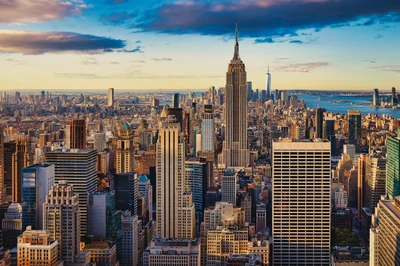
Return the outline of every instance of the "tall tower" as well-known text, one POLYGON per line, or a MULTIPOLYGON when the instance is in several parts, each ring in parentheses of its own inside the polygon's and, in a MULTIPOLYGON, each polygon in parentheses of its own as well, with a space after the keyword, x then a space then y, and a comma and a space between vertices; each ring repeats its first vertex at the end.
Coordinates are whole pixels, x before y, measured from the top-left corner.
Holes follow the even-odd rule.
POLYGON ((331 178, 330 143, 326 140, 317 140, 313 142, 293 142, 289 140, 273 141, 272 148, 273 178, 272 212, 273 236, 273 265, 330 265, 330 232, 331 210, 331 178))
POLYGON ((266 86, 267 100, 271 99, 271 75, 269 69, 269 65, 268 67, 268 71, 266 75, 266 86))
POLYGON ((80 254, 80 229, 81 229, 79 209, 78 195, 74 192, 74 188, 65 181, 60 181, 57 185, 53 186, 47 196, 46 201, 43 205, 44 211, 44 229, 49 231, 51 237, 57 240, 59 244, 58 247, 59 259, 64 261, 67 265, 75 263, 75 255, 80 254))
POLYGON ((4 172, 5 168, 4 161, 4 139, 3 130, 4 129, 0 128, 0 201, 1 203, 4 202, 5 196, 4 176, 4 172))
POLYGON ((66 148, 71 149, 82 149, 86 147, 86 124, 85 120, 81 119, 75 119, 71 120, 68 120, 66 126, 66 140, 65 144, 66 148))
POLYGON ((356 110, 349 110, 348 113, 348 143, 354 145, 356 149, 356 153, 360 151, 361 141, 361 115, 360 111, 356 110))
POLYGON ((79 149, 75 150, 58 150, 46 153, 47 162, 55 165, 55 182, 59 182, 64 180, 74 187, 74 191, 78 194, 81 225, 81 237, 85 237, 87 233, 87 201, 89 193, 96 191, 97 183, 96 179, 97 177, 96 161, 97 157, 97 151, 89 149, 79 149))
POLYGON ((226 129, 225 140, 223 146, 223 163, 225 164, 225 168, 230 167, 245 167, 249 165, 250 157, 247 140, 247 75, 245 69, 245 65, 242 61, 239 56, 238 30, 236 26, 236 39, 234 49, 234 54, 233 58, 228 66, 228 70, 226 76, 225 97, 225 106, 224 110, 225 114, 225 131, 226 129))
POLYGON ((379 104, 379 90, 376 88, 375 87, 373 94, 373 106, 379 106, 380 102, 379 104))
POLYGON ((22 201, 22 168, 26 167, 32 164, 33 158, 31 154, 31 144, 27 136, 19 135, 16 141, 16 150, 14 154, 13 152, 12 159, 12 202, 16 202, 21 203, 22 201))
POLYGON ((135 165, 134 156, 134 136, 131 128, 128 123, 124 123, 118 132, 116 140, 115 163, 116 174, 123 173, 127 173, 134 172, 135 165))
POLYGON ((157 190, 157 207, 156 211, 157 235, 166 238, 193 238, 195 233, 195 211, 191 196, 189 198, 189 193, 185 193, 185 176, 184 172, 185 148, 185 143, 181 135, 180 123, 176 123, 175 120, 169 119, 161 123, 159 138, 156 149, 157 153, 157 174, 156 172, 157 180, 156 188, 157 190))
POLYGON ((114 105, 114 88, 110 88, 108 89, 107 98, 107 105, 108 107, 112 107, 113 109, 114 105))
POLYGON ((322 138, 323 136, 323 121, 324 119, 323 114, 324 110, 321 108, 317 108, 316 111, 315 118, 316 136, 314 137, 318 138, 322 138))
POLYGON ((201 150, 203 151, 210 152, 214 152, 214 123, 213 110, 213 106, 211 105, 204 105, 204 109, 203 118, 201 124, 201 150))
POLYGON ((386 194, 389 199, 393 199, 398 196, 400 196, 400 136, 392 137, 388 136, 386 142, 387 149, 386 180, 386 194))

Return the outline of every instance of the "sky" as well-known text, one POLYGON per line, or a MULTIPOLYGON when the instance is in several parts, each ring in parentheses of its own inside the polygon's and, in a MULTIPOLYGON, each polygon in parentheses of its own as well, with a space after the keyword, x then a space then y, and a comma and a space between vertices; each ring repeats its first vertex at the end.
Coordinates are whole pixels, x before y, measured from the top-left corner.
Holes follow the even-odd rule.
POLYGON ((248 81, 253 81, 253 89, 265 89, 265 78, 269 66, 273 89, 358 90, 371 90, 376 87, 383 91, 400 85, 400 0, 201 0, 195 1, 177 0, 0 0, 0 91, 15 90, 90 90, 105 91, 110 87, 120 90, 197 90, 225 86, 225 77, 228 65, 233 55, 236 22, 239 30, 240 57, 246 66, 248 81))

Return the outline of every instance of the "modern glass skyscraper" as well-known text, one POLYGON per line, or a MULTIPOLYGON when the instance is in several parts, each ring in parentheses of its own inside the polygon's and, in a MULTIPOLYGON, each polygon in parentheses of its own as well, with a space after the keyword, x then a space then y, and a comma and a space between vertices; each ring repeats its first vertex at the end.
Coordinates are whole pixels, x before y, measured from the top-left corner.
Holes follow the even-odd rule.
POLYGON ((356 152, 360 152, 361 140, 361 115, 360 111, 356 110, 349 110, 348 113, 348 143, 351 144, 355 145, 356 151, 356 152))
POLYGON ((234 49, 234 54, 233 58, 228 66, 228 70, 226 74, 225 101, 224 115, 225 119, 225 140, 223 144, 223 163, 225 167, 245 167, 249 165, 250 157, 247 140, 247 128, 248 124, 247 119, 247 74, 245 70, 245 65, 240 58, 239 54, 238 31, 236 27, 236 39, 234 49))
POLYGON ((266 94, 267 100, 271 99, 271 75, 269 69, 269 65, 268 67, 268 71, 266 75, 266 94))
POLYGON ((66 126, 66 139, 65 144, 66 148, 71 149, 82 149, 86 147, 86 121, 82 119, 74 119, 72 120, 68 120, 66 126))
POLYGON ((272 211, 273 215, 272 225, 273 241, 273 265, 330 265, 330 239, 331 205, 331 166, 330 143, 326 140, 304 141, 294 142, 290 140, 275 140, 272 145, 273 181, 272 211))
POLYGON ((386 193, 388 198, 391 199, 395 198, 396 196, 400 196, 400 140, 399 136, 397 137, 387 137, 386 141, 387 151, 386 179, 386 193))

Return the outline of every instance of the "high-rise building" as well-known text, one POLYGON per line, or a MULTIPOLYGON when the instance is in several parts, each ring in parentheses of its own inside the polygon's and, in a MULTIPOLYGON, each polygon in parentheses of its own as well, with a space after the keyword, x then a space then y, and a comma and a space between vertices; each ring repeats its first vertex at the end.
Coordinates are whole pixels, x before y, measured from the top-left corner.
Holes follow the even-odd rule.
POLYGON ((247 84, 248 91, 247 96, 247 101, 253 100, 253 95, 252 82, 250 81, 248 81, 247 84))
POLYGON ((138 215, 131 215, 130 211, 125 211, 122 217, 122 234, 123 232, 122 241, 122 255, 121 266, 136 266, 139 260, 138 255, 138 215))
POLYGON ((397 106, 398 103, 396 95, 396 88, 394 87, 392 87, 391 94, 391 102, 392 106, 397 106))
POLYGON ((398 237, 400 234, 400 197, 396 197, 391 200, 380 200, 378 205, 372 218, 372 225, 370 231, 370 265, 388 266, 395 265, 400 265, 400 255, 398 237))
POLYGON ((28 137, 23 135, 19 135, 16 140, 16 144, 15 153, 12 154, 12 202, 16 202, 21 203, 22 201, 22 169, 32 164, 33 160, 33 157, 31 153, 31 143, 28 137))
POLYGON ((102 152, 104 149, 106 145, 106 137, 105 133, 94 133, 94 150, 95 148, 98 152, 102 152))
POLYGON ((20 236, 18 238, 18 244, 17 248, 18 252, 18 265, 34 266, 39 265, 55 266, 59 265, 58 262, 58 249, 57 251, 58 244, 57 240, 52 239, 49 231, 37 230, 32 230, 31 227, 27 227, 25 232, 20 236))
POLYGON ((272 147, 273 179, 272 211, 273 255, 273 265, 330 265, 330 232, 331 198, 331 168, 330 145, 329 141, 323 140, 293 142, 289 140, 274 140, 272 147))
POLYGON ((381 197, 385 195, 386 183, 386 160, 384 157, 377 155, 367 155, 365 163, 365 183, 363 187, 364 194, 363 198, 364 200, 363 207, 369 208, 372 213, 379 201, 381 197))
POLYGON ((81 223, 81 236, 84 237, 87 233, 87 198, 90 193, 96 191, 97 183, 97 177, 96 162, 97 154, 96 150, 88 149, 74 149, 68 150, 58 150, 46 153, 47 162, 55 165, 55 181, 58 182, 64 180, 74 187, 74 191, 78 194, 79 202, 79 207, 81 223))
POLYGON ((261 203, 257 203, 256 210, 256 232, 263 232, 266 226, 267 218, 267 207, 265 203, 259 202, 261 203))
POLYGON ((107 106, 113 108, 114 106, 114 88, 109 88, 107 94, 107 106))
POLYGON ((392 137, 388 136, 386 140, 387 152, 386 159, 387 157, 386 174, 386 193, 389 199, 392 199, 400 195, 400 139, 399 135, 396 137, 392 137))
POLYGON ((152 195, 152 185, 150 181, 147 176, 143 174, 143 175, 140 176, 138 182, 138 189, 141 194, 145 199, 145 203, 146 209, 149 213, 150 217, 149 217, 151 221, 152 219, 153 206, 152 195))
POLYGON ((361 115, 360 111, 356 110, 349 110, 348 113, 348 143, 351 144, 355 145, 356 149, 356 153, 360 151, 361 141, 361 115))
POLYGON ((158 142, 156 147, 157 157, 157 183, 156 187, 157 191, 157 205, 156 209, 157 229, 157 235, 166 238, 193 238, 195 231, 195 211, 193 203, 191 202, 192 198, 186 191, 185 184, 184 164, 185 154, 185 143, 180 133, 181 131, 180 124, 171 119, 161 122, 158 142))
POLYGON ((187 266, 196 266, 200 264, 200 245, 197 239, 172 239, 154 238, 144 252, 143 259, 143 266, 162 266, 166 265, 187 266))
POLYGON ((87 242, 82 250, 85 252, 90 253, 90 259, 91 263, 96 265, 97 266, 119 265, 119 263, 117 259, 117 248, 115 243, 106 241, 102 238, 94 238, 90 241, 87 241, 87 242))
POLYGON ((0 128, 0 202, 4 202, 5 198, 5 194, 4 177, 5 166, 4 163, 4 139, 3 128, 0 128))
POLYGON ((323 115, 324 109, 320 108, 318 108, 316 109, 315 120, 315 125, 314 125, 316 130, 315 131, 315 138, 322 138, 323 136, 323 129, 324 113, 323 115))
POLYGON ((43 230, 43 205, 46 201, 46 197, 54 184, 55 172, 55 166, 45 163, 40 164, 36 164, 26 167, 22 169, 22 228, 29 226, 34 230, 43 230))
POLYGON ((135 167, 134 152, 134 137, 132 129, 128 123, 124 123, 118 132, 116 139, 115 161, 115 165, 116 173, 127 173, 134 172, 135 167))
POLYGON ((236 172, 234 168, 226 168, 222 176, 222 201, 224 202, 233 203, 235 207, 236 205, 236 201, 238 189, 237 185, 238 177, 236 172))
POLYGON ((372 105, 374 106, 378 106, 380 105, 379 98, 379 90, 376 88, 375 87, 373 94, 373 101, 372 105))
POLYGON ((201 125, 201 150, 203 151, 210 152, 214 152, 214 138, 215 134, 214 131, 214 127, 213 106, 211 105, 206 105, 205 104, 204 109, 203 117, 201 125))
POLYGON ((269 65, 268 67, 268 71, 266 75, 266 92, 267 100, 271 99, 271 75, 269 69, 269 65))
POLYGON ((3 200, 11 202, 12 200, 12 183, 13 177, 12 179, 13 173, 13 155, 16 151, 16 143, 15 141, 11 141, 9 142, 5 142, 4 145, 4 162, 3 166, 4 176, 4 187, 3 191, 6 193, 3 196, 3 200))
POLYGON ((68 149, 84 149, 86 146, 86 121, 83 119, 71 119, 73 120, 68 120, 66 126, 66 132, 65 147, 68 149))
POLYGON ((137 214, 137 199, 139 191, 138 188, 138 180, 137 173, 121 173, 115 175, 113 180, 114 180, 115 197, 116 203, 116 209, 123 211, 129 210, 133 215, 137 214))
POLYGON ((175 108, 179 108, 180 96, 180 94, 178 93, 174 93, 172 99, 172 107, 175 108))
POLYGON ((247 117, 247 75, 245 69, 245 65, 239 57, 239 52, 238 31, 236 27, 236 38, 233 58, 228 66, 228 70, 226 76, 225 99, 224 113, 225 121, 225 140, 223 144, 223 155, 222 153, 224 167, 248 167, 250 160, 250 154, 247 141, 247 130, 248 126, 247 117))
POLYGON ((323 134, 322 138, 327 139, 331 142, 331 156, 336 156, 336 143, 335 124, 335 120, 336 119, 332 118, 325 117, 324 124, 323 134))
POLYGON ((357 195, 358 193, 357 208, 359 210, 361 210, 357 212, 359 223, 361 220, 362 213, 361 211, 363 207, 364 207, 364 188, 366 172, 366 159, 367 155, 365 154, 361 154, 359 159, 358 160, 358 188, 357 195))
POLYGON ((22 208, 20 204, 18 203, 11 203, 7 211, 4 215, 4 217, 2 220, 3 243, 3 247, 7 249, 12 249, 17 246, 17 238, 22 232, 22 208))
POLYGON ((65 181, 59 181, 58 184, 53 186, 47 196, 46 201, 43 205, 44 210, 44 229, 48 231, 52 239, 56 239, 58 242, 58 249, 59 259, 64 261, 64 265, 72 265, 80 260, 76 258, 80 253, 80 241, 81 229, 79 208, 78 195, 74 192, 74 187, 70 185, 65 181))

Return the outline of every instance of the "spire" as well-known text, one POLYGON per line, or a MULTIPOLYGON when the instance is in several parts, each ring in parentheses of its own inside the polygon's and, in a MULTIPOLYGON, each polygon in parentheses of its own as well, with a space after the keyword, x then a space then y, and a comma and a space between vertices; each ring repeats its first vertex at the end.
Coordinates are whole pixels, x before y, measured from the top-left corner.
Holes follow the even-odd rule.
POLYGON ((236 37, 234 51, 234 55, 233 59, 240 59, 239 54, 239 50, 238 35, 238 25, 236 21, 236 37))

